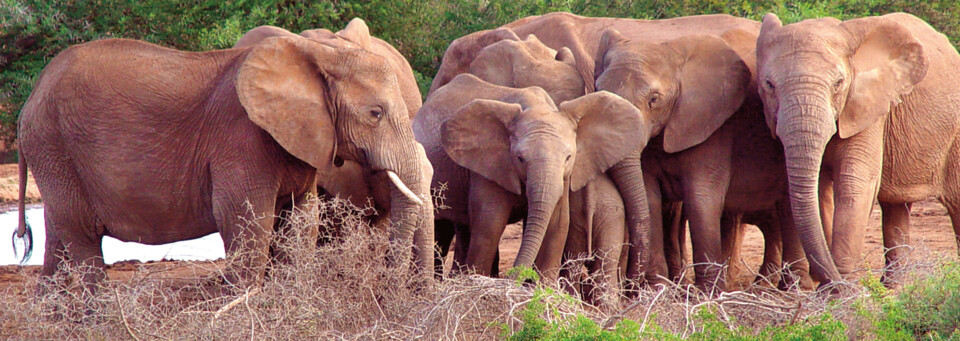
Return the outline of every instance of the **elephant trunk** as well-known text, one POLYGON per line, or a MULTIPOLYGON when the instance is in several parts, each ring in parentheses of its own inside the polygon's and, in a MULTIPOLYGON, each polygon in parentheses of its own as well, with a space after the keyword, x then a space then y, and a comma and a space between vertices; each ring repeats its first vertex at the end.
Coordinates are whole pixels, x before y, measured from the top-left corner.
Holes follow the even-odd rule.
MULTIPOLYGON (((401 247, 409 242, 418 228, 424 228, 428 219, 432 224, 432 216, 433 210, 428 208, 430 180, 424 180, 425 176, 432 174, 432 169, 424 169, 421 161, 426 159, 423 148, 416 143, 411 143, 400 157, 393 156, 385 157, 386 162, 383 168, 393 185, 390 192, 390 214, 394 222, 394 226, 390 231, 390 241, 397 247, 401 247)), ((410 253, 409 249, 401 248, 394 248, 391 252, 390 259, 392 265, 405 265, 410 253)), ((422 238, 417 238, 416 242, 423 245, 416 245, 417 248, 427 248, 431 250, 432 239, 428 242, 422 238)), ((432 254, 430 260, 432 272, 432 254)))
POLYGON ((650 215, 646 190, 644 184, 641 163, 641 148, 608 170, 622 197, 625 208, 625 215, 627 226, 628 239, 630 243, 626 273, 627 279, 640 281, 649 253, 650 215))
POLYGON ((784 147, 788 180, 790 201, 796 227, 806 254, 811 266, 811 273, 822 285, 841 279, 826 243, 819 208, 819 177, 822 160, 826 146, 836 129, 835 123, 827 118, 834 117, 827 112, 828 102, 820 95, 805 96, 793 96, 794 102, 788 104, 781 113, 783 118, 777 126, 777 135, 781 138, 784 147))
POLYGON ((562 170, 557 162, 540 161, 535 164, 531 164, 527 173, 526 192, 528 207, 528 212, 520 247, 513 266, 532 266, 538 254, 552 216, 565 188, 562 170))

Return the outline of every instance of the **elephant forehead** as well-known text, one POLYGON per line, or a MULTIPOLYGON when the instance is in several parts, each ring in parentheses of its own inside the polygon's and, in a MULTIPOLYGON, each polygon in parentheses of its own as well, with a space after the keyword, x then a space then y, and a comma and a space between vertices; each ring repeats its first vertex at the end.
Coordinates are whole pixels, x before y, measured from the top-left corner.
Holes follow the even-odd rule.
POLYGON ((834 53, 846 49, 849 38, 849 34, 838 25, 822 22, 812 21, 788 25, 772 33, 765 40, 763 48, 767 54, 788 54, 800 52, 813 52, 820 53, 829 52, 834 53))
POLYGON ((551 143, 557 143, 557 141, 575 140, 575 127, 570 119, 562 112, 537 108, 537 109, 527 109, 515 118, 515 134, 519 140, 536 141, 555 141, 551 143))

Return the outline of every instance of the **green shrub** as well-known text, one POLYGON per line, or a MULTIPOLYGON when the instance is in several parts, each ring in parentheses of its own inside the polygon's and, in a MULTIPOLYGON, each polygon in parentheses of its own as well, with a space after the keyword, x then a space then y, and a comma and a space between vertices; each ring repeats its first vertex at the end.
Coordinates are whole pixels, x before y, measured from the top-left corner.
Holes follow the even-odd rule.
MULTIPOLYGON (((960 263, 945 264, 939 272, 931 276, 922 278, 905 286, 898 294, 892 294, 881 286, 867 285, 872 290, 868 302, 858 302, 863 306, 880 307, 871 311, 862 311, 860 315, 866 318, 873 326, 878 337, 885 340, 911 340, 919 338, 935 340, 960 340, 960 263)), ((867 282, 876 282, 875 278, 869 278, 867 282)))
POLYGON ((619 341, 648 339, 657 340, 760 340, 796 341, 805 340, 845 340, 847 327, 827 312, 811 316, 794 324, 769 326, 758 331, 742 326, 737 326, 734 319, 728 323, 720 319, 714 311, 708 308, 701 309, 694 314, 694 331, 688 335, 668 332, 656 324, 656 317, 651 317, 641 335, 640 328, 642 323, 629 319, 622 320, 611 330, 603 329, 594 321, 579 313, 571 317, 563 317, 557 311, 553 302, 569 302, 572 298, 568 295, 556 292, 549 288, 538 287, 525 307, 516 314, 522 324, 515 330, 505 324, 501 324, 500 340, 553 340, 560 341, 589 340, 619 341))

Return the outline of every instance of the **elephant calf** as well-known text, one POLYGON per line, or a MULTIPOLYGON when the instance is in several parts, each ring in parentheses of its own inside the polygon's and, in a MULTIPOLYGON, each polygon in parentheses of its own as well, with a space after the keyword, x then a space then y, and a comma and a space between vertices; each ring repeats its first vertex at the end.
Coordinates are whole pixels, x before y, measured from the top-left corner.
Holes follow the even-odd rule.
MULTIPOLYGON (((629 241, 625 218, 625 209, 622 197, 610 176, 605 172, 578 190, 569 192, 570 225, 563 251, 564 259, 586 259, 588 278, 581 293, 589 302, 612 306, 619 291, 619 280, 625 277, 626 258, 627 254, 623 249, 629 241)), ((504 36, 502 40, 483 48, 469 65, 469 72, 492 84, 516 88, 538 86, 545 90, 556 105, 585 95, 585 86, 576 68, 576 61, 568 47, 553 51, 532 34, 521 40, 510 29, 502 28, 495 31, 494 35, 504 36)), ((574 285, 583 281, 573 279, 574 285)), ((634 231, 635 235, 643 231, 634 231)))
MULTIPOLYGON (((246 253, 248 262, 228 269, 226 281, 243 285, 257 281, 265 270, 270 237, 277 225, 276 214, 314 191, 317 169, 327 169, 335 158, 356 161, 366 169, 383 172, 393 179, 392 204, 403 220, 391 234, 393 240, 411 239, 420 219, 432 219, 432 210, 425 209, 424 154, 411 131, 409 115, 396 79, 385 59, 362 50, 325 45, 300 37, 272 37, 246 48, 201 52, 182 52, 134 40, 112 39, 80 44, 64 51, 47 64, 20 117, 21 173, 30 164, 45 202, 46 250, 42 275, 49 278, 59 269, 60 260, 103 269, 102 236, 150 244, 170 243, 220 231, 229 257, 246 253)), ((84 277, 84 283, 89 290, 106 274, 97 270, 84 277)), ((21 213, 20 237, 28 232, 21 213)))
POLYGON ((526 215, 524 232, 515 266, 531 266, 535 263, 548 281, 556 278, 569 226, 568 192, 581 189, 644 142, 648 128, 640 111, 617 96, 603 92, 564 102, 558 108, 543 88, 533 87, 518 89, 490 84, 470 74, 462 74, 430 95, 414 122, 414 129, 436 171, 433 184, 446 183, 448 190, 445 203, 453 209, 439 211, 437 218, 437 229, 457 230, 458 254, 466 254, 463 264, 482 274, 492 275, 499 239, 506 225, 526 215))

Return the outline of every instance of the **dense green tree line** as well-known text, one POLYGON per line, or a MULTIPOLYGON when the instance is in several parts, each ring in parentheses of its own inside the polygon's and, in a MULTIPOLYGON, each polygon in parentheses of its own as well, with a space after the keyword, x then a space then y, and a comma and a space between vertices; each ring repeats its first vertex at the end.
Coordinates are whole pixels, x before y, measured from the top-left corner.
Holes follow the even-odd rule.
POLYGON ((140 39, 174 48, 197 51, 230 47, 245 31, 260 25, 275 25, 295 32, 315 28, 341 29, 353 17, 364 18, 375 36, 387 40, 400 50, 412 64, 424 93, 437 69, 445 49, 452 40, 474 31, 495 27, 522 17, 556 11, 565 11, 588 16, 607 16, 652 19, 711 13, 726 13, 758 20, 767 12, 777 13, 785 23, 816 17, 831 16, 843 19, 901 11, 912 13, 926 20, 949 37, 956 46, 960 40, 960 2, 953 0, 639 0, 331 0, 306 1, 284 0, 0 0, 0 141, 10 143, 15 138, 17 116, 41 70, 52 57, 70 45, 103 38, 118 37, 140 39))

